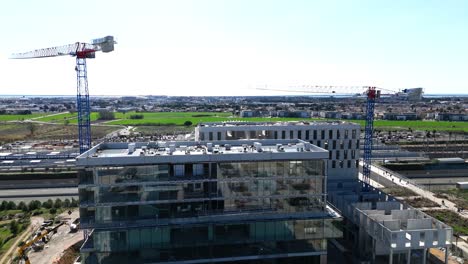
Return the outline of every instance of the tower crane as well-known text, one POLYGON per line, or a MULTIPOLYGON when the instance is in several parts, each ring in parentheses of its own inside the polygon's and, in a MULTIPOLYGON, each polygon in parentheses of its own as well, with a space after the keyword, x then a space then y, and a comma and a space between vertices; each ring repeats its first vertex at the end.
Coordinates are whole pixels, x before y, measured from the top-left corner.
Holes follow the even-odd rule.
POLYGON ((95 53, 99 51, 106 53, 113 51, 115 42, 113 36, 107 36, 102 38, 92 40, 92 43, 77 42, 73 44, 35 50, 23 53, 16 53, 11 56, 12 59, 21 59, 42 58, 62 56, 71 56, 76 57, 76 64, 75 69, 77 76, 77 96, 76 101, 78 117, 78 130, 80 154, 91 148, 90 108, 88 84, 86 59, 90 59, 95 58, 95 53))
POLYGON ((323 94, 335 93, 342 94, 362 94, 366 96, 366 116, 364 142, 364 155, 363 159, 364 163, 363 170, 364 183, 370 184, 371 164, 373 144, 372 140, 374 117, 374 108, 376 99, 380 98, 382 91, 385 91, 394 94, 395 92, 393 91, 373 86, 332 86, 310 85, 303 85, 301 86, 297 86, 289 87, 292 89, 277 89, 265 87, 263 88, 257 88, 257 90, 279 91, 323 94))

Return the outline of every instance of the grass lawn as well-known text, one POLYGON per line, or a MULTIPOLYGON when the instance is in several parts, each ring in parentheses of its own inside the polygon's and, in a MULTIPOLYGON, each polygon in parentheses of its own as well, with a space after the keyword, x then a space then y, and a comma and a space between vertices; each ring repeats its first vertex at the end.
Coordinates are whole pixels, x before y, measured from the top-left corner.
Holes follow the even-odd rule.
POLYGON ((0 115, 0 121, 20 121, 25 120, 42 116, 47 115, 46 113, 32 113, 34 114, 22 115, 0 115))
POLYGON ((399 187, 391 187, 382 189, 382 191, 393 196, 398 197, 417 196, 417 194, 412 191, 411 190, 404 187, 403 187, 397 186, 399 187))
POLYGON ((9 224, 1 225, 0 226, 0 256, 6 252, 12 245, 16 237, 20 235, 26 229, 29 224, 29 222, 27 221, 23 223, 18 223, 18 233, 15 235, 11 232, 9 224))
MULTIPOLYGON (((47 122, 57 123, 64 124, 67 119, 70 124, 77 124, 77 118, 78 114, 76 113, 63 113, 51 116, 47 116, 36 119, 36 121, 47 122)), ((96 112, 92 112, 90 116, 91 120, 92 121, 96 121, 98 117, 98 113, 96 112)))
POLYGON ((454 234, 464 235, 468 235, 468 219, 465 219, 461 217, 457 214, 456 213, 449 210, 426 210, 428 211, 423 211, 426 213, 437 219, 442 222, 452 227, 454 232, 454 234))
POLYGON ((464 208, 466 211, 468 208, 468 190, 452 189, 448 190, 443 190, 437 191, 437 196, 441 198, 446 199, 453 202, 459 207, 464 208))

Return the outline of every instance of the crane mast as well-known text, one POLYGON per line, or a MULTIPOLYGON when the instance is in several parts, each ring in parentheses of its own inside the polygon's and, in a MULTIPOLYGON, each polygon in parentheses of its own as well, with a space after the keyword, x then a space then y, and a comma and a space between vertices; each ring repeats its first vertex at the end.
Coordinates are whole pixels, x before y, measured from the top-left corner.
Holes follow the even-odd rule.
POLYGON ((76 57, 76 64, 75 69, 77 76, 77 93, 76 102, 78 117, 78 130, 80 154, 91 148, 91 128, 89 91, 88 87, 86 59, 90 59, 95 58, 95 54, 97 51, 101 51, 105 53, 113 51, 115 42, 113 36, 108 36, 101 38, 92 40, 92 43, 85 43, 77 42, 73 44, 42 49, 21 53, 12 54, 11 58, 16 59, 45 58, 49 57, 66 56, 68 55, 76 57))
POLYGON ((77 88, 77 98, 78 128, 80 154, 86 151, 91 148, 91 140, 90 107, 89 92, 88 88, 87 71, 86 59, 79 56, 77 56, 76 59, 77 88))

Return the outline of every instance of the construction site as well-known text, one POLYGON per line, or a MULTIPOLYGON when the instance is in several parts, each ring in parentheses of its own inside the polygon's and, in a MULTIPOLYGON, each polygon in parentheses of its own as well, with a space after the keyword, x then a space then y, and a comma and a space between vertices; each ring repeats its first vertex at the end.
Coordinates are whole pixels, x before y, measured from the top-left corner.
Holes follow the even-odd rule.
MULTIPOLYGON (((463 116, 456 116, 459 120, 445 124, 446 115, 434 115, 435 121, 416 121, 422 113, 388 114, 396 107, 414 109, 423 104, 423 88, 412 88, 399 91, 371 86, 333 86, 303 85, 299 87, 304 94, 351 94, 352 107, 343 106, 337 113, 315 111, 313 103, 304 105, 299 97, 295 103, 301 110, 283 109, 249 101, 246 107, 259 107, 255 111, 231 106, 230 112, 217 109, 217 115, 194 112, 179 119, 174 113, 165 126, 155 120, 144 133, 131 125, 143 123, 150 115, 146 112, 118 112, 102 102, 98 118, 94 113, 88 87, 87 59, 95 59, 97 52, 111 53, 117 43, 111 35, 86 43, 81 42, 11 55, 13 59, 26 59, 71 56, 76 60, 76 115, 71 115, 72 106, 56 106, 70 111, 5 121, 9 129, 0 150, 1 228, 0 263, 55 263, 59 264, 138 263, 465 263, 468 255, 468 217, 465 191, 467 141, 463 116), (421 127, 378 127, 377 117, 421 127), (27 135, 20 140, 10 132, 20 125, 27 135), (269 111, 269 118, 249 122, 247 118, 269 111), (340 114, 360 109, 353 119, 344 121, 340 114), (48 138, 57 124, 61 129, 60 140, 48 138), (162 134, 163 127, 177 127, 170 133, 162 134), (427 130, 433 124, 440 124, 442 129, 427 130)), ((133 99, 146 111, 163 103, 148 105, 144 99, 133 99)), ((262 91, 288 91, 283 88, 265 87, 262 91)), ((333 108, 337 101, 331 97, 328 104, 333 108)), ((453 103, 460 108, 464 101, 458 101, 453 103)), ((297 87, 287 87, 292 91, 298 92, 297 87)), ((388 120, 387 125, 400 124, 388 120)), ((224 106, 230 99, 222 98, 224 106)))

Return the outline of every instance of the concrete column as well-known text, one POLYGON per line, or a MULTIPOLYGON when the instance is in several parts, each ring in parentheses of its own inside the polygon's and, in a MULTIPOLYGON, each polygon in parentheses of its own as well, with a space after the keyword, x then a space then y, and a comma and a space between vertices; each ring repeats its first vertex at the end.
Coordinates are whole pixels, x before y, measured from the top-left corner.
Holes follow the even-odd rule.
POLYGON ((326 254, 324 255, 320 255, 320 264, 327 264, 327 255, 326 254))
POLYGON ((371 263, 374 264, 375 264, 375 260, 376 256, 375 254, 376 248, 376 242, 374 238, 370 238, 372 239, 372 258, 371 263))
POLYGON ((443 263, 448 264, 448 252, 449 248, 447 247, 445 247, 445 262, 443 263))
POLYGON ((389 260, 389 264, 393 264, 393 249, 390 249, 389 260))
POLYGON ((411 249, 409 249, 407 255, 407 262, 405 263, 410 264, 411 260, 411 249))
POLYGON ((227 132, 226 131, 222 131, 221 134, 221 139, 219 140, 226 140, 226 134, 227 132))
POLYGON ((427 248, 423 249, 422 264, 426 264, 427 256, 427 249, 425 249, 427 248))

